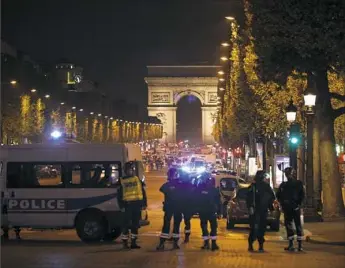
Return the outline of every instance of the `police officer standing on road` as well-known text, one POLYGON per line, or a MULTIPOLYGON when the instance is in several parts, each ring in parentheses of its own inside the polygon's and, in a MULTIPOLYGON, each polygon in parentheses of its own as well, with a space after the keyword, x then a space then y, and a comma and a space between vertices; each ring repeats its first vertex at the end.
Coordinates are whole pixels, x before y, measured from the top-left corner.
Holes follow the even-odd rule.
POLYGON ((273 203, 275 199, 275 195, 274 192, 270 186, 265 180, 267 176, 266 172, 261 170, 256 173, 253 183, 249 186, 246 201, 249 213, 250 233, 248 239, 248 251, 253 251, 253 244, 257 239, 259 243, 259 252, 263 252, 264 250, 263 246, 265 241, 264 237, 267 225, 267 215, 268 209, 273 209, 273 203))
POLYGON ((210 174, 206 173, 201 176, 205 178, 200 179, 200 183, 197 189, 197 194, 198 210, 200 218, 200 222, 202 231, 202 236, 204 243, 201 249, 210 249, 209 241, 211 238, 211 250, 214 251, 219 249, 219 248, 216 242, 217 238, 217 214, 220 208, 220 197, 219 190, 215 188, 215 181, 210 174), (208 222, 210 222, 211 232, 208 231, 208 222))
POLYGON ((284 213, 284 220, 287 233, 287 237, 289 241, 288 247, 284 249, 290 251, 295 251, 293 244, 294 238, 293 222, 294 222, 296 229, 298 245, 298 250, 301 251, 303 250, 302 245, 303 234, 303 230, 301 222, 301 206, 305 196, 303 185, 301 181, 297 179, 296 171, 293 168, 289 167, 284 170, 286 176, 288 180, 280 185, 277 195, 278 200, 280 203, 284 213))
POLYGON ((183 218, 185 225, 184 231, 185 235, 184 243, 188 243, 191 233, 191 219, 193 216, 195 212, 195 206, 196 208, 195 199, 195 188, 191 182, 191 179, 189 175, 190 174, 184 173, 180 176, 181 187, 180 196, 180 201, 182 205, 182 212, 183 218))
POLYGON ((169 239, 170 234, 170 227, 171 219, 174 218, 173 233, 173 249, 179 249, 179 245, 178 245, 180 224, 182 220, 182 216, 180 203, 179 196, 179 192, 181 189, 180 184, 178 180, 178 170, 175 168, 170 168, 168 172, 168 182, 167 182, 161 186, 160 190, 164 195, 163 209, 164 211, 164 219, 159 245, 157 246, 157 250, 164 250, 164 244, 167 239, 169 239))
POLYGON ((142 208, 147 208, 147 203, 146 194, 143 183, 141 181, 134 173, 135 168, 133 162, 128 162, 125 166, 125 174, 127 175, 119 180, 120 184, 118 195, 118 199, 119 205, 121 209, 124 213, 124 224, 122 233, 122 237, 123 245, 124 249, 140 249, 141 247, 136 244, 138 236, 139 223, 141 218, 141 212, 142 208), (131 231, 131 246, 128 245, 129 233, 129 228, 131 231))

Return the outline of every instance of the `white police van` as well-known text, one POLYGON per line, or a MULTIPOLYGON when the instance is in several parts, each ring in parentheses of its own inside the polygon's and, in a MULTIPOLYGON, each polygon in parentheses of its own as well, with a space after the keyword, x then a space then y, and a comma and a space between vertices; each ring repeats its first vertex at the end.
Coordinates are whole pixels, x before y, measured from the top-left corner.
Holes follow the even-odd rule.
MULTIPOLYGON (((86 241, 112 240, 120 235, 123 218, 117 200, 117 183, 123 172, 123 168, 126 163, 132 161, 138 176, 144 181, 144 170, 139 146, 131 144, 98 145, 94 144, 33 144, 35 145, 1 146, 0 150, 1 193, 5 214, 2 218, 6 218, 10 227, 27 227, 41 229, 52 229, 75 228, 81 240, 86 241)), ((143 214, 142 224, 148 224, 146 210, 143 214)))

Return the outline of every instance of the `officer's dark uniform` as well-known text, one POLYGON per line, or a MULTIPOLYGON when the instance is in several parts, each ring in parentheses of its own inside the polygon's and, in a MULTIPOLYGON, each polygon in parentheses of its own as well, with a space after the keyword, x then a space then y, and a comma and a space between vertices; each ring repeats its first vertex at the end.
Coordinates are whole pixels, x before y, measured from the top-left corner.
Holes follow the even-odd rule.
POLYGON ((182 220, 181 205, 181 200, 179 196, 179 192, 181 191, 181 185, 177 178, 177 170, 173 167, 168 174, 168 182, 167 182, 161 186, 160 190, 164 195, 164 201, 163 205, 164 215, 164 220, 162 230, 160 237, 160 242, 158 246, 157 245, 157 250, 164 250, 164 244, 166 240, 170 238, 170 227, 171 219, 174 218, 173 232, 172 236, 174 241, 173 248, 178 249, 179 248, 178 241, 180 236, 179 232, 180 224, 182 220))
POLYGON ((298 250, 300 251, 304 250, 302 248, 303 230, 301 222, 301 206, 305 196, 304 190, 302 182, 296 179, 296 171, 292 168, 285 168, 285 174, 288 179, 288 181, 281 184, 278 190, 277 197, 280 203, 284 213, 284 220, 287 233, 287 237, 289 241, 289 245, 284 249, 287 250, 294 251, 294 244, 293 246, 294 237, 293 222, 294 222, 296 229, 298 245, 298 250))
POLYGON ((192 184, 188 175, 186 174, 185 174, 180 177, 181 185, 180 198, 182 204, 183 204, 181 208, 182 210, 183 218, 185 226, 184 231, 185 235, 185 239, 184 242, 187 243, 189 242, 189 238, 191 234, 191 219, 196 211, 195 196, 195 188, 193 184, 192 184))
POLYGON ((258 171, 256 174, 254 183, 252 183, 248 190, 246 201, 249 212, 250 232, 248 239, 248 250, 253 252, 253 242, 257 239, 259 243, 259 251, 263 251, 264 237, 267 225, 267 217, 268 209, 273 209, 273 203, 275 199, 275 195, 272 189, 269 184, 264 181, 266 173, 263 171, 258 171))
POLYGON ((202 231, 202 237, 204 241, 204 246, 203 244, 202 249, 209 249, 210 247, 209 242, 210 238, 212 242, 212 250, 218 250, 219 248, 216 242, 217 238, 217 213, 219 212, 220 204, 220 197, 219 190, 214 187, 214 180, 209 175, 207 180, 200 180, 203 181, 199 185, 197 189, 197 196, 198 210, 200 218, 200 222, 202 231), (210 223, 211 231, 209 232, 207 226, 209 221, 210 223))
POLYGON ((138 233, 139 225, 141 217, 141 212, 142 208, 147 206, 147 201, 145 189, 143 184, 137 176, 133 176, 133 169, 131 172, 131 167, 127 167, 126 172, 127 176, 120 179, 120 185, 118 193, 118 202, 121 209, 124 209, 124 224, 122 234, 122 239, 124 248, 127 249, 131 248, 134 249, 138 249, 141 247, 137 245, 136 241, 138 237, 138 233), (131 247, 128 246, 129 230, 131 230, 131 247))

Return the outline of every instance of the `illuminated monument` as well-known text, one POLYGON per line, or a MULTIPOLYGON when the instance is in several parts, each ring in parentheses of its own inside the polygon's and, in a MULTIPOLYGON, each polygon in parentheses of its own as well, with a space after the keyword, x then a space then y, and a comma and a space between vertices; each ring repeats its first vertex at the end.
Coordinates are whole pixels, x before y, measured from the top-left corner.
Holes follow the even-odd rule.
POLYGON ((162 142, 176 142, 176 115, 177 105, 180 99, 187 95, 192 95, 199 99, 201 103, 202 123, 202 139, 204 144, 212 144, 214 141, 212 134, 217 108, 217 99, 218 79, 216 76, 219 66, 148 66, 148 75, 145 79, 148 86, 148 115, 158 117, 161 121, 163 125, 163 134, 162 142))

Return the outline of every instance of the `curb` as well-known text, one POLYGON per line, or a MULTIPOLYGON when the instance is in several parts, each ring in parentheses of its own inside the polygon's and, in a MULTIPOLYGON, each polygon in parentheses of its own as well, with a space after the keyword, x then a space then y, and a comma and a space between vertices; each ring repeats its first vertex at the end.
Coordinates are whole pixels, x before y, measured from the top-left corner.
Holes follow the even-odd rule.
POLYGON ((312 243, 315 244, 334 245, 337 246, 345 246, 345 241, 331 241, 327 239, 322 238, 322 237, 315 236, 309 235, 311 236, 306 236, 306 242, 312 243))

